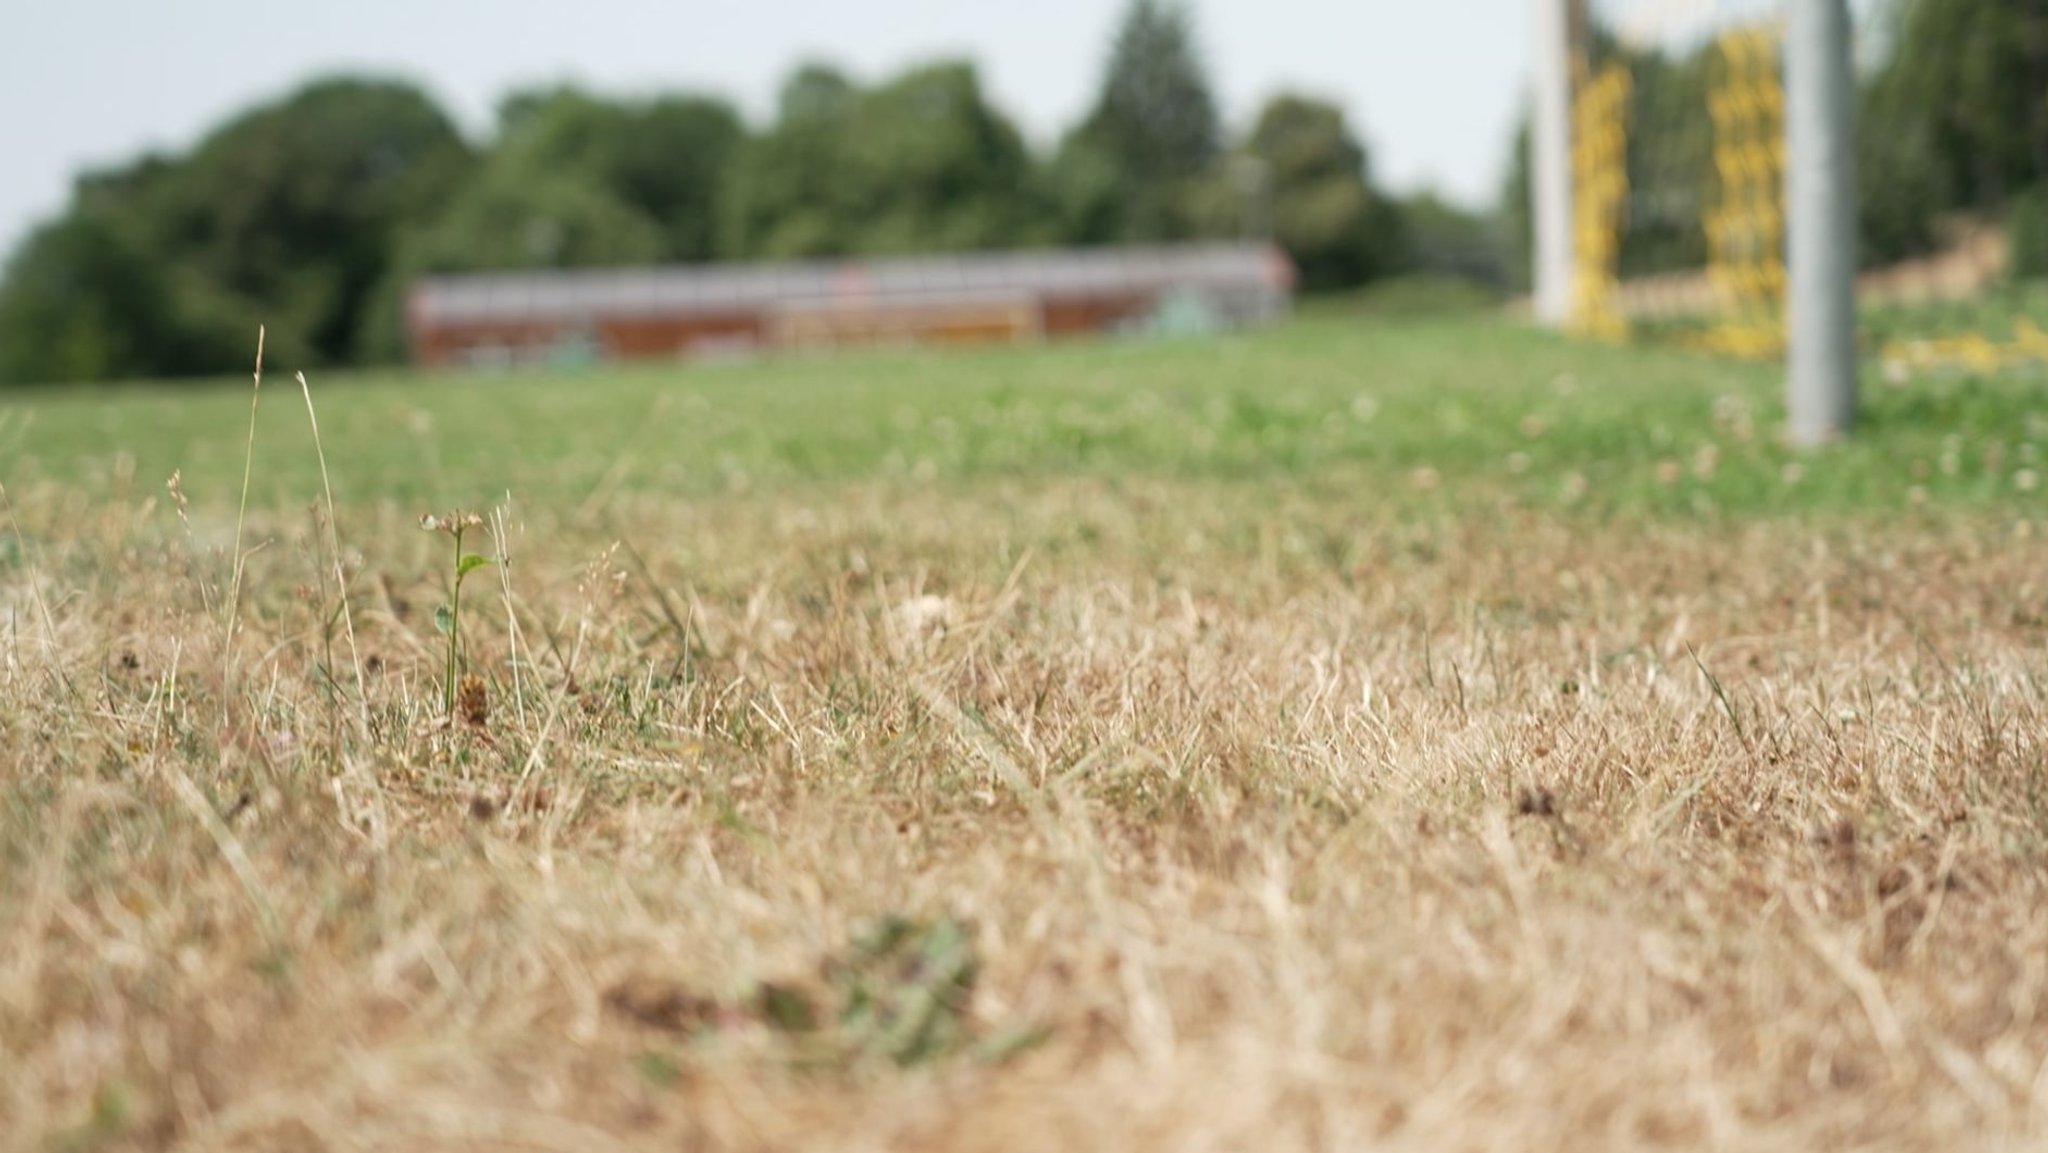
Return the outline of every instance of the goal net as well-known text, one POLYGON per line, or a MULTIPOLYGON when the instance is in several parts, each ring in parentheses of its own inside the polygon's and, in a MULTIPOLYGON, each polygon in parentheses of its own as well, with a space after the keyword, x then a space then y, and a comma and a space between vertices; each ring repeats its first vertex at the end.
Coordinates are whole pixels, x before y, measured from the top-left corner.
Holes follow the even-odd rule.
POLYGON ((1567 325, 1581 335, 1612 339, 1654 332, 1703 349, 1739 355, 1772 356, 1783 347, 1785 287, 1784 134, 1780 0, 1588 0, 1575 14, 1572 71, 1574 290, 1567 325))

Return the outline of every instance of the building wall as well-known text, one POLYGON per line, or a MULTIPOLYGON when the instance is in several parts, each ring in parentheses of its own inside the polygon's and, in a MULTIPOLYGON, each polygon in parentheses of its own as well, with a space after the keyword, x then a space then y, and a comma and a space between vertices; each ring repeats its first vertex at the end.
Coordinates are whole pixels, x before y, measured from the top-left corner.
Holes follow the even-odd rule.
MULTIPOLYGON (((610 360, 680 359, 746 354, 776 348, 910 342, 958 344, 999 343, 1120 331, 1145 326, 1161 313, 1166 296, 1100 295, 1037 299, 1022 297, 1008 300, 864 308, 846 303, 770 311, 692 312, 669 316, 636 314, 577 321, 484 320, 457 324, 413 324, 413 362, 429 368, 483 367, 610 360)), ((1285 299, 1252 301, 1241 291, 1198 296, 1220 326, 1264 321, 1285 310, 1285 299)))
POLYGON ((619 360, 674 358, 758 349, 767 343, 765 319, 756 313, 601 319, 586 323, 490 321, 459 325, 415 327, 411 354, 415 363, 430 368, 479 367, 594 359, 619 360))

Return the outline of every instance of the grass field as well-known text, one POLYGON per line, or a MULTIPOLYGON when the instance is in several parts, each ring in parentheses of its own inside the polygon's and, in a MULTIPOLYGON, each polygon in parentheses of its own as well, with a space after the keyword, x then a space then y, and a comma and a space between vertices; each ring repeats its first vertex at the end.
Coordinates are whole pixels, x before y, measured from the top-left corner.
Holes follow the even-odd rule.
POLYGON ((1858 439, 1806 457, 1781 448, 1774 370, 1664 353, 1567 345, 1504 323, 1314 320, 1246 339, 482 378, 313 380, 332 507, 292 366, 270 366, 257 414, 246 523, 238 528, 252 398, 247 383, 7 396, 0 408, 0 1149, 2024 1149, 2048 1142, 2048 697, 2048 385, 2034 377, 1873 383, 1858 439), (454 545, 420 516, 481 512, 458 616, 469 681, 449 715, 444 632, 454 545))

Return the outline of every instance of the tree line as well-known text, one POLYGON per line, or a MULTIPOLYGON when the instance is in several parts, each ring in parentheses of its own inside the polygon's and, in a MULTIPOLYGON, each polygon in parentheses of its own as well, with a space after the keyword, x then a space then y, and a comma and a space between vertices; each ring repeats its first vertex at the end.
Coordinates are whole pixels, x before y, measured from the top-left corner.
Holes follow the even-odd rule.
MULTIPOLYGON (((1498 209, 1480 216, 1426 194, 1397 199, 1374 185, 1367 148, 1339 106, 1306 95, 1277 95, 1237 134, 1224 127, 1186 9, 1172 0, 1131 0, 1090 111, 1049 150, 1034 150, 987 94, 972 64, 940 61, 867 85, 826 64, 803 65, 785 81, 770 122, 751 127, 725 99, 687 92, 620 100, 566 86, 522 91, 502 101, 487 141, 471 143, 423 91, 402 81, 331 77, 229 119, 181 155, 154 155, 79 179, 65 212, 28 235, 0 275, 0 383, 210 375, 246 359, 253 322, 265 320, 278 361, 305 366, 385 364, 402 358, 405 287, 422 273, 772 259, 1271 236, 1294 257, 1308 292, 1339 291, 1405 271, 1455 275, 1503 288, 1526 284, 1529 228, 1527 130, 1516 139, 1498 209)), ((1932 250, 1957 215, 2008 217, 2020 271, 2048 276, 2048 0, 1888 0, 1880 7, 1862 71, 1858 140, 1863 260, 1874 265, 1932 250)), ((1626 276, 1704 263, 1703 213, 1715 195, 1711 120, 1704 110, 1719 67, 1711 46, 1644 52, 1595 31, 1595 58, 1624 60, 1633 74, 1628 163, 1634 190, 1621 258, 1626 276)))
POLYGON ((618 100, 568 86, 519 92, 501 102, 489 140, 473 145, 424 91, 403 81, 350 77, 324 79, 229 119, 182 155, 154 156, 78 179, 69 207, 17 248, 0 283, 0 382, 67 381, 216 374, 247 359, 252 325, 262 317, 276 361, 310 366, 381 364, 403 356, 403 295, 413 278, 437 272, 762 260, 1271 235, 1294 256, 1308 291, 1338 290, 1433 261, 1499 279, 1483 221, 1427 197, 1405 207, 1373 186, 1366 148, 1337 105, 1307 96, 1275 96, 1235 139, 1226 134, 1186 9, 1168 0, 1133 0, 1117 33, 1090 112, 1044 155, 989 98, 973 64, 935 62, 867 86, 825 64, 803 65, 783 84, 771 123, 752 129, 726 99, 693 93, 618 100), (1407 242, 1416 233, 1440 238, 1427 253, 1407 242))

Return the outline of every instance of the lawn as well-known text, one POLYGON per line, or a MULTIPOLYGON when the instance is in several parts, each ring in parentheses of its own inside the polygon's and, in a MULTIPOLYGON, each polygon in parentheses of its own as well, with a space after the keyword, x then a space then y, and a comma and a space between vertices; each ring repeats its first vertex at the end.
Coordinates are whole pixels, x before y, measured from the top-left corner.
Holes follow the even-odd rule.
MULTIPOLYGON (((340 501, 488 505, 512 495, 557 505, 613 490, 702 499, 752 491, 824 491, 848 483, 944 489, 1073 477, 1347 487, 1445 490, 1432 508, 1509 501, 1535 510, 1581 505, 1595 513, 1858 511, 1888 515, 1919 504, 2018 507, 2048 434, 2048 390, 2037 377, 1988 381, 1959 374, 1867 389, 1866 437, 1818 458, 1796 458, 1777 443, 1781 380, 1774 367, 1632 349, 1570 346, 1501 321, 1362 323, 1324 319, 1242 339, 1175 344, 1085 345, 938 356, 908 354, 488 377, 313 379, 340 501)), ((11 486, 56 481, 96 497, 136 483, 153 494, 179 468, 193 496, 229 506, 239 494, 248 430, 248 375, 203 385, 57 392, 0 401, 0 452, 11 486)), ((309 499, 321 486, 303 404, 286 366, 273 366, 262 404, 254 498, 271 506, 309 499)))
POLYGON ((30 1149, 1252 1149, 2031 1148, 2048 1139, 2048 526, 2041 485, 2048 385, 2032 375, 1871 380, 1859 436, 1813 455, 1782 448, 1775 370, 1661 351, 1569 345, 1505 322, 1320 318, 1240 339, 461 377, 311 377, 320 443, 289 365, 268 366, 250 446, 250 382, 8 395, 0 414, 0 1147, 30 1149), (456 543, 420 515, 477 511, 458 616, 448 611, 456 543), (449 693, 446 630, 458 619, 465 680, 449 693))

